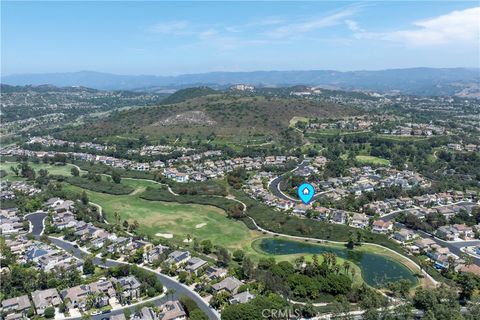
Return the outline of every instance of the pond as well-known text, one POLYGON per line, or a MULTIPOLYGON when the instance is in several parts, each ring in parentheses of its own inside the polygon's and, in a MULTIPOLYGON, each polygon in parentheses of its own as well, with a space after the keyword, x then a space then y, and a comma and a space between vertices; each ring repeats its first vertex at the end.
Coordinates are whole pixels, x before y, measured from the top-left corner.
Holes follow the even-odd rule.
POLYGON ((386 283, 405 279, 416 285, 417 280, 414 274, 408 268, 388 257, 383 256, 379 254, 356 250, 352 250, 341 247, 327 246, 319 244, 308 243, 276 238, 265 238, 259 240, 258 248, 265 253, 276 255, 297 254, 301 253, 308 254, 316 254, 321 255, 322 253, 329 252, 335 253, 339 257, 351 261, 360 267, 364 281, 371 286, 376 287, 383 287, 386 283))

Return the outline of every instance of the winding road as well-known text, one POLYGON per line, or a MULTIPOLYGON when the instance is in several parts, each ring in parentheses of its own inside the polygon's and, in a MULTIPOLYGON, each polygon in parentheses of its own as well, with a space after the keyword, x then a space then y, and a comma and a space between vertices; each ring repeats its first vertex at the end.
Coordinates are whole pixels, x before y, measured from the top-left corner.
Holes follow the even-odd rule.
MULTIPOLYGON (((270 181, 268 186, 270 190, 271 193, 277 197, 287 201, 302 202, 298 199, 293 198, 281 191, 280 187, 281 181, 282 181, 285 174, 278 176, 270 181)), ((288 172, 292 172, 303 169, 308 165, 308 161, 307 160, 303 160, 299 165, 290 171, 288 172)))
MULTIPOLYGON (((173 289, 175 292, 174 296, 180 296, 185 295, 195 301, 198 306, 209 318, 215 320, 220 319, 220 315, 217 311, 210 307, 208 303, 197 293, 175 279, 156 271, 146 267, 137 265, 137 266, 154 273, 164 286, 164 287, 173 289)), ((75 257, 82 260, 88 253, 79 248, 73 243, 54 237, 47 237, 51 242, 58 247, 70 253, 75 257)), ((32 226, 32 233, 37 239, 42 235, 44 227, 43 221, 47 215, 43 212, 37 212, 26 216, 32 226)), ((130 263, 108 259, 102 262, 102 259, 95 257, 93 261, 95 265, 102 267, 110 267, 128 264, 130 263)), ((132 310, 136 308, 136 306, 129 306, 127 308, 115 310, 107 314, 92 315, 92 319, 97 320, 108 318, 114 315, 123 313, 125 309, 133 308, 132 310)), ((148 301, 156 304, 160 304, 168 298, 164 296, 159 296, 158 300, 154 299, 148 301)), ((68 318, 71 319, 82 319, 79 317, 77 318, 68 318)))

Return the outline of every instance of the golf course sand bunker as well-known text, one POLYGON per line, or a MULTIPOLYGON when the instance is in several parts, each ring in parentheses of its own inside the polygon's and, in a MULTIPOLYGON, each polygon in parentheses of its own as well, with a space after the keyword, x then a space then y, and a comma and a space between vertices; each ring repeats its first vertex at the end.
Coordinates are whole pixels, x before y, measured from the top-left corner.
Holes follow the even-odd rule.
POLYGON ((154 235, 161 237, 168 239, 169 239, 173 238, 173 234, 167 233, 157 233, 154 235))
POLYGON ((201 228, 207 225, 207 223, 201 223, 199 224, 198 224, 194 227, 197 229, 201 228))

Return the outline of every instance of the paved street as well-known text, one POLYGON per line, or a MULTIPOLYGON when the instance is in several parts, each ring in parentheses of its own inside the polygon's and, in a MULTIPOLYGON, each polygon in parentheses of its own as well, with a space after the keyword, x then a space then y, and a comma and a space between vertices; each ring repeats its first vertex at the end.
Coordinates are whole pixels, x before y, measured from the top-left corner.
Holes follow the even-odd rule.
MULTIPOLYGON (((196 302, 200 309, 208 315, 209 319, 220 319, 220 314, 209 306, 198 294, 176 280, 166 275, 150 270, 150 271, 154 272, 159 279, 166 288, 171 288, 175 290, 175 296, 180 296, 184 295, 189 297, 196 302)), ((70 253, 79 259, 83 259, 86 253, 76 247, 71 243, 66 241, 51 237, 48 239, 55 245, 70 253)), ((26 217, 33 224, 32 234, 38 238, 43 230, 43 220, 47 215, 44 213, 35 213, 26 217)), ((103 267, 110 267, 128 263, 111 260, 102 261, 102 259, 94 258, 94 264, 103 267)), ((117 310, 107 314, 93 316, 92 319, 99 320, 117 314, 123 313, 123 310, 117 310)), ((154 301, 155 304, 159 304, 167 298, 161 296, 159 299, 154 301)))
MULTIPOLYGON (((280 184, 283 179, 283 175, 280 175, 272 180, 269 185, 270 192, 277 197, 282 199, 284 200, 300 202, 300 200, 296 199, 294 199, 284 193, 280 190, 280 184)), ((303 169, 304 167, 308 165, 308 161, 304 160, 297 167, 290 172, 292 172, 303 169)))
MULTIPOLYGON (((429 234, 425 232, 419 230, 415 231, 420 234, 422 237, 426 238, 430 238, 438 244, 442 246, 447 247, 450 251, 451 252, 460 257, 463 253, 464 254, 460 249, 463 247, 471 246, 480 245, 480 240, 463 241, 455 242, 448 242, 443 240, 436 237, 433 237, 429 234)), ((475 264, 480 265, 480 258, 475 257, 471 256, 475 264)))

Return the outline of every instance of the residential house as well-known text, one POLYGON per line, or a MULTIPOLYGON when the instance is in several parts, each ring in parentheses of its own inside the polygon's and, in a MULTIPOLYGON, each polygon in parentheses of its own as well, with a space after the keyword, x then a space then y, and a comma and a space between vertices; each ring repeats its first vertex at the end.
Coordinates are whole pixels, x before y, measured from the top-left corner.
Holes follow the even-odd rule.
POLYGON ((451 227, 456 230, 456 233, 458 233, 460 238, 464 239, 465 240, 473 239, 475 236, 475 234, 472 227, 467 226, 464 224, 455 224, 451 227))
POLYGON ((174 251, 168 255, 168 257, 167 262, 176 264, 177 265, 185 262, 191 258, 190 252, 186 251, 174 251))
POLYGON ((209 266, 205 271, 205 275, 208 279, 213 280, 219 279, 225 277, 227 274, 227 270, 225 269, 212 266, 209 266))
POLYGON ((340 224, 345 224, 348 218, 348 216, 346 212, 342 210, 334 210, 331 215, 331 218, 332 222, 340 224))
POLYGON ((119 313, 121 314, 116 314, 109 317, 110 320, 126 320, 126 318, 124 314, 125 313, 119 313))
POLYGON ((88 295, 92 294, 92 291, 89 285, 79 285, 74 287, 62 290, 60 294, 63 300, 66 301, 68 308, 77 308, 83 310, 85 310, 88 295))
POLYGON ((21 314, 25 314, 27 311, 32 306, 29 299, 27 295, 24 295, 20 296, 8 299, 2 301, 2 309, 3 313, 9 314, 10 313, 21 314))
POLYGON ((238 289, 243 283, 239 280, 236 278, 231 276, 224 279, 218 283, 217 283, 212 286, 213 290, 217 293, 225 290, 226 291, 232 294, 236 294, 236 293, 238 289))
POLYGON ((117 295, 121 303, 124 304, 131 302, 133 300, 139 299, 141 294, 140 289, 141 285, 135 276, 128 276, 117 279, 115 279, 112 281, 122 289, 117 291, 117 295))
POLYGON ((457 230, 450 226, 440 226, 436 231, 436 235, 440 238, 449 241, 458 238, 459 234, 457 230))
POLYGON ((249 302, 251 300, 255 298, 255 295, 251 294, 247 288, 247 291, 235 294, 230 300, 230 303, 233 304, 237 304, 249 302))
POLYGON ((152 263, 157 260, 161 258, 169 248, 165 246, 159 245, 157 245, 145 251, 143 255, 143 259, 145 263, 152 263))
POLYGON ((161 310, 158 316, 158 320, 186 320, 187 318, 186 312, 181 304, 178 300, 170 300, 160 306, 160 310, 161 310))
POLYGON ((393 237, 396 240, 402 243, 412 240, 415 235, 415 233, 411 230, 403 228, 401 230, 394 232, 393 237))
POLYGON ((369 219, 366 215, 358 213, 353 213, 352 218, 351 216, 350 226, 358 228, 365 228, 367 225, 368 227, 369 219))
POLYGON ((40 290, 36 290, 31 294, 34 306, 38 315, 42 315, 47 307, 57 307, 63 302, 56 288, 50 288, 52 289, 40 290))
POLYGON ((393 229, 393 223, 390 221, 385 221, 380 219, 373 222, 372 227, 372 231, 380 233, 387 233, 393 229))
POLYGON ((152 308, 148 307, 142 307, 138 316, 134 316, 133 320, 134 319, 145 320, 158 320, 157 314, 155 312, 152 308))
POLYGON ((420 250, 425 251, 429 250, 431 246, 435 245, 436 243, 435 241, 429 238, 421 238, 414 241, 414 245, 420 250))
POLYGON ((480 276, 480 266, 479 266, 475 264, 474 264, 467 265, 463 265, 457 270, 461 273, 472 273, 478 276, 480 276))
POLYGON ((98 281, 90 284, 90 287, 92 291, 98 294, 97 297, 96 304, 98 307, 102 307, 108 305, 109 303, 109 299, 112 298, 116 297, 116 291, 111 281, 107 280, 100 280, 98 281))
POLYGON ((187 261, 185 269, 190 272, 196 274, 197 274, 198 271, 207 264, 207 261, 197 257, 193 257, 187 261))

